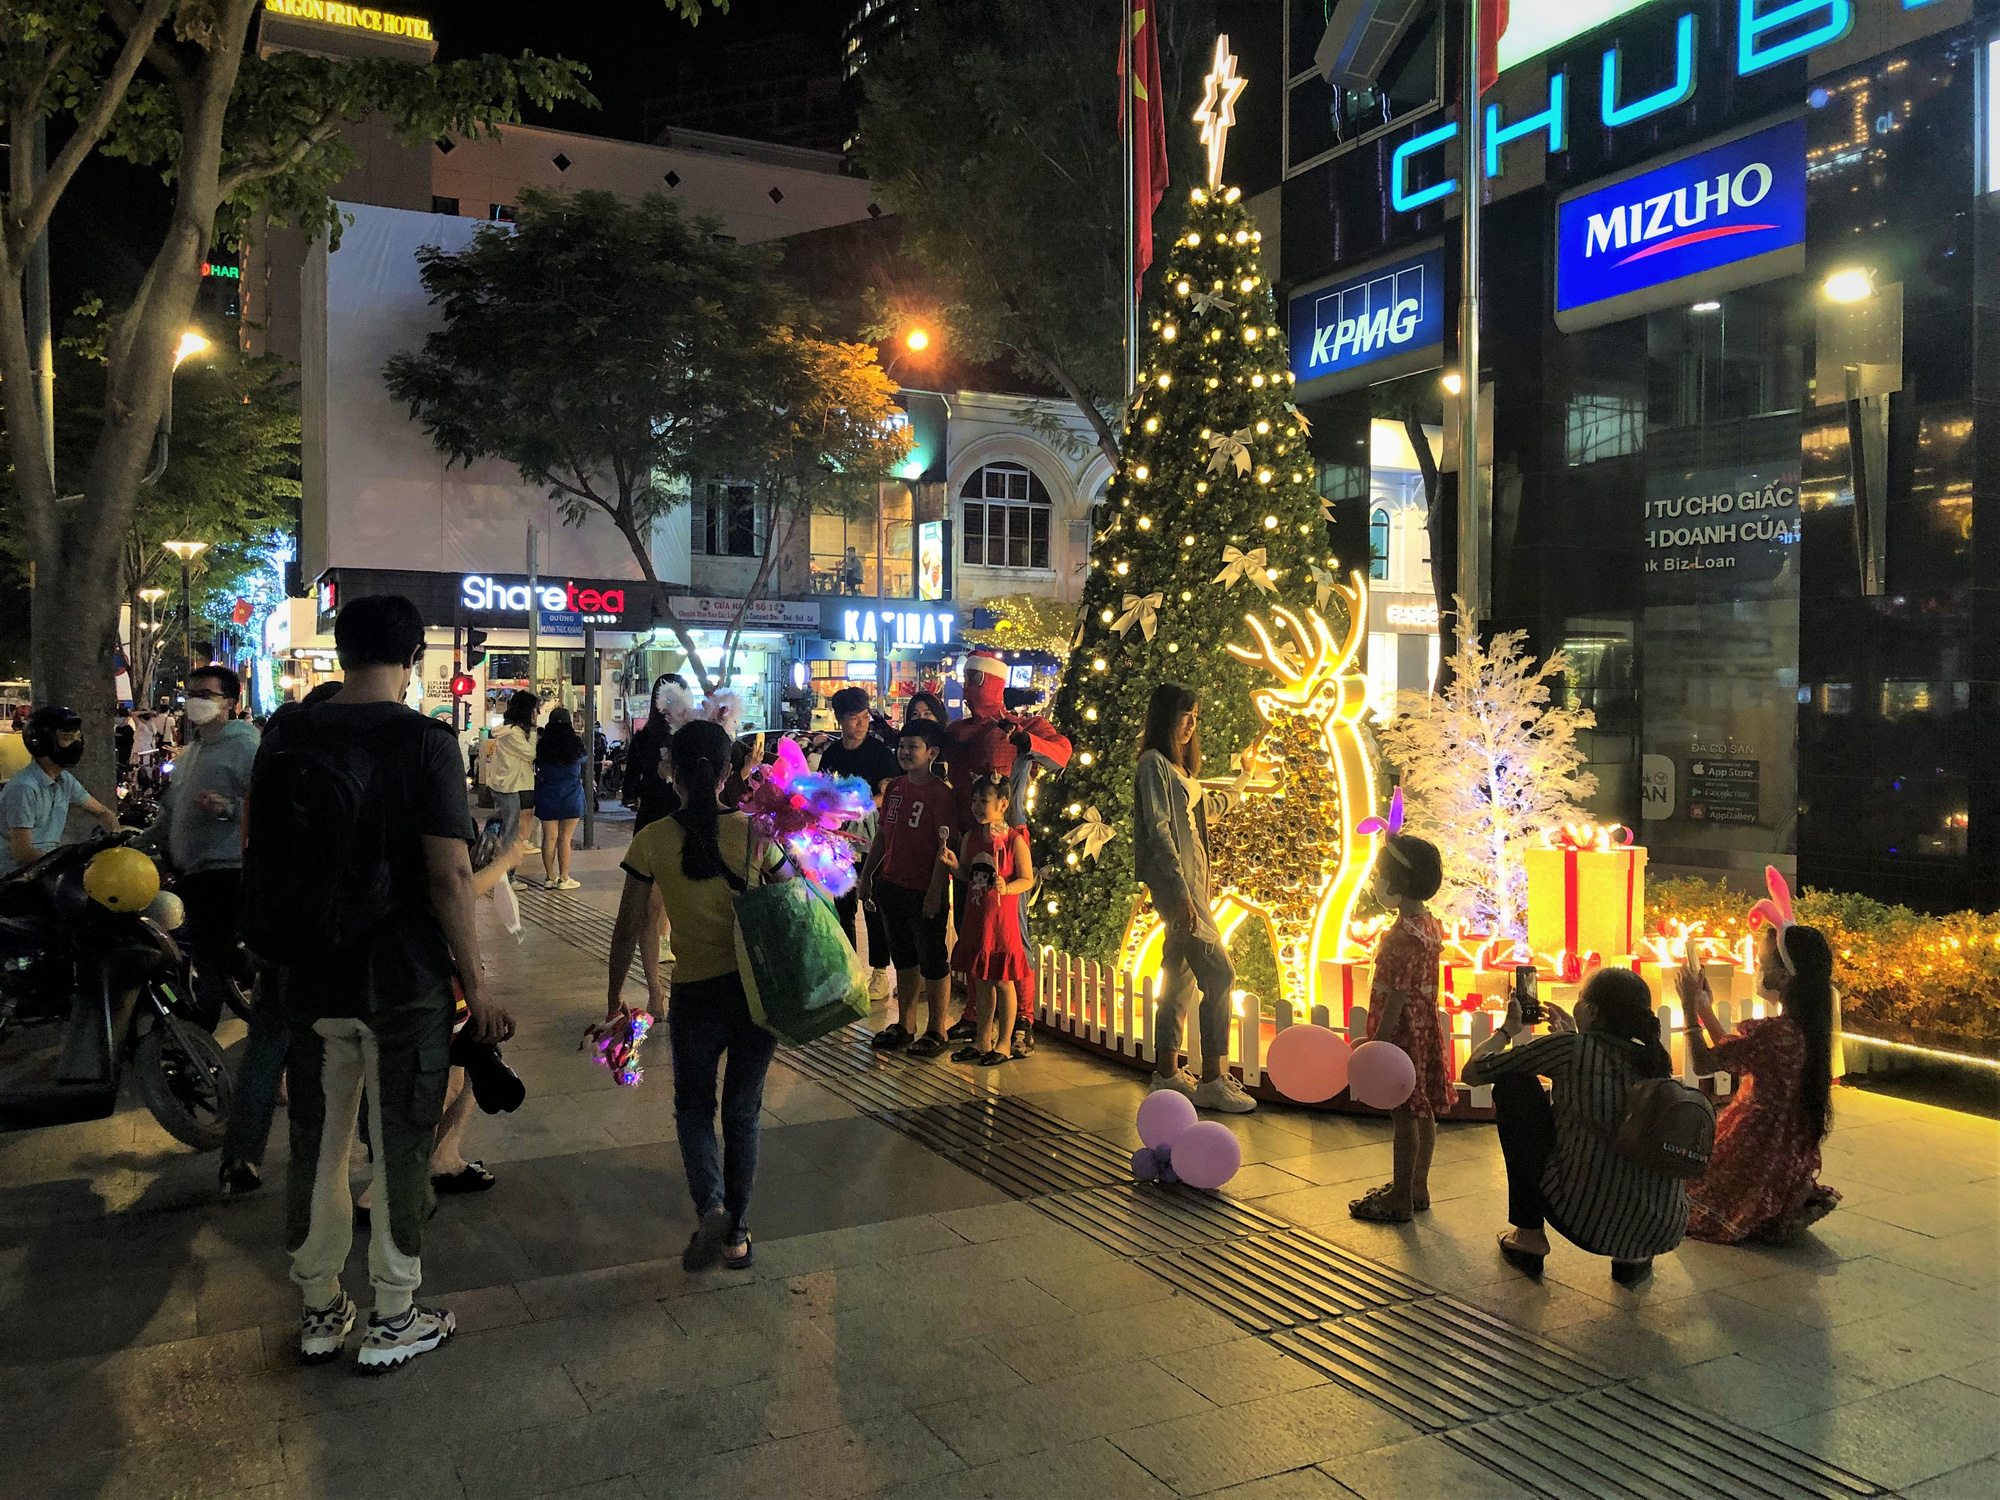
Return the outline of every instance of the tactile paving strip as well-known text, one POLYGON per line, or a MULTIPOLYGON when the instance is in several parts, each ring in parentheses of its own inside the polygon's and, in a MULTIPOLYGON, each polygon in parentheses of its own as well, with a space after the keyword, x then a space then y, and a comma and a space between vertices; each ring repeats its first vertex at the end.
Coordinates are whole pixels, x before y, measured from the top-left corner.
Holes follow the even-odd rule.
POLYGON ((986 1095, 973 1099, 922 1109, 886 1111, 878 1117, 894 1129, 935 1150, 947 1152, 978 1149, 999 1142, 1078 1134, 1078 1127, 1043 1108, 1007 1095, 986 1095))
POLYGON ((1438 1295, 1435 1289, 1395 1271, 1358 1257, 1306 1231, 1287 1230, 1140 1260, 1141 1265, 1255 1332, 1265 1333, 1438 1295))
POLYGON ((1318 1369, 1330 1379, 1372 1399, 1418 1426, 1440 1430, 1571 1396, 1614 1379, 1583 1364, 1571 1353, 1453 1298, 1435 1297, 1273 1334, 1273 1344, 1318 1369))
POLYGON ((592 954, 601 961, 608 961, 615 920, 613 915, 567 893, 527 886, 515 888, 515 896, 523 916, 562 940, 592 954))
POLYGON ((898 1112, 964 1102, 975 1093, 971 1084, 953 1069, 930 1060, 876 1051, 869 1045, 870 1032, 856 1025, 843 1028, 805 1046, 781 1050, 778 1060, 861 1109, 874 1113, 898 1112))
POLYGON ((1293 1226, 1244 1204, 1193 1189, 1129 1181, 1092 1190, 1060 1194, 1036 1201, 1037 1208, 1125 1256, 1144 1257, 1286 1230, 1293 1226))
POLYGON ((1618 1386, 1457 1428, 1443 1435, 1455 1448, 1555 1500, 1846 1500, 1889 1493, 1870 1482, 1694 1407, 1618 1386))
POLYGON ((968 1150, 944 1152, 945 1158, 1018 1198, 1041 1200, 1047 1196, 1131 1182, 1130 1155, 1095 1136, 1074 1129, 1068 1136, 1048 1136, 1000 1142, 968 1150))

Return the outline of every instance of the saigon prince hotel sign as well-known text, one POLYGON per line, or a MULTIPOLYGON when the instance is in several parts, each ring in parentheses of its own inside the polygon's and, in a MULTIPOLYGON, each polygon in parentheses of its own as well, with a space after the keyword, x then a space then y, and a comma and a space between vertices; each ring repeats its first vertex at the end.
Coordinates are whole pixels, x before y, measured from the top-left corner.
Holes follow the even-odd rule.
POLYGON ((320 23, 345 29, 427 42, 435 41, 429 19, 325 0, 265 0, 264 10, 267 15, 320 23))

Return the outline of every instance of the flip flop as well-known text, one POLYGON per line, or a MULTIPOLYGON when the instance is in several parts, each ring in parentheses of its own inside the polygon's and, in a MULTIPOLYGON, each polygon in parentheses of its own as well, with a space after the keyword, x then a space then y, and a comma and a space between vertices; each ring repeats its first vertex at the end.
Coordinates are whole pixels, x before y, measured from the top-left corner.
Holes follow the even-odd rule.
POLYGON ((496 1176, 484 1168, 482 1161, 470 1162, 454 1173, 434 1175, 431 1180, 434 1191, 441 1194, 461 1194, 482 1192, 492 1189, 497 1183, 496 1176))
POLYGON ((1502 1232, 1496 1236, 1496 1241, 1504 1258, 1517 1269, 1534 1278, 1539 1278, 1543 1275, 1545 1255, 1532 1252, 1512 1242, 1510 1230, 1502 1232))

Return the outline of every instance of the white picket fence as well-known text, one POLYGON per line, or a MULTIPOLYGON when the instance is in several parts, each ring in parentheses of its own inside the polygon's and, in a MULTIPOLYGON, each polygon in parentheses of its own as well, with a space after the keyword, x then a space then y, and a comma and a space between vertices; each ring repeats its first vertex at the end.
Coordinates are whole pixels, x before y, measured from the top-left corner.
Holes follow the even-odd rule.
MULTIPOLYGON (((1046 1028, 1117 1056, 1151 1065, 1156 1063, 1157 980, 1153 975, 1140 979, 1098 963, 1045 947, 1041 948, 1036 1017, 1046 1028)), ((1239 990, 1233 1000, 1228 1061, 1249 1089, 1262 1082, 1266 1019, 1256 998, 1239 990)), ((1366 1037, 1368 1009, 1356 1004, 1344 1021, 1321 1004, 1303 1016, 1281 998, 1270 1026, 1272 1036, 1303 1020, 1325 1027, 1357 1044, 1366 1037)), ((1493 1012, 1451 1013, 1454 1080, 1471 1050, 1491 1036, 1496 1018, 1493 1012)), ((1684 1081, 1694 1087, 1705 1081, 1693 1071, 1679 1027, 1677 1007, 1663 1004, 1656 1008, 1661 1037, 1684 1081)), ((1201 1065, 1199 1028, 1192 1004, 1182 1022, 1182 1049, 1197 1072, 1201 1065)), ((1456 1084, 1461 1104, 1477 1112, 1491 1109, 1491 1088, 1456 1084)), ((1733 1083, 1728 1073, 1716 1073, 1705 1078, 1716 1097, 1727 1097, 1733 1083)), ((1719 1020, 1732 1025, 1735 1005, 1722 999, 1715 1004, 1719 1020)), ((1751 1001, 1747 1014, 1762 1016, 1762 1002, 1751 1001)))

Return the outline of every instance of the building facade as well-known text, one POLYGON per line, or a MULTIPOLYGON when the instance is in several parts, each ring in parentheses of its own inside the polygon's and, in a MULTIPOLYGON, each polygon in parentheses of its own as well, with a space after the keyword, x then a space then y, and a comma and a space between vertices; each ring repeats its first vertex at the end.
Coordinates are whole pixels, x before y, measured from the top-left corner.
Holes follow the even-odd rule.
MULTIPOLYGON (((2000 905, 2000 548, 2000 355, 1996 355, 1995 28, 1992 7, 1963 0, 1635 0, 1585 7, 1515 2, 1496 39, 1483 176, 1481 381, 1492 426, 1477 458, 1488 479, 1486 619, 1571 658, 1565 692, 1598 719, 1587 739, 1599 816, 1635 827, 1657 867, 1751 882, 1768 862, 1806 882, 1939 909, 2000 905)), ((1463 7, 1418 3, 1359 7, 1385 24, 1368 38, 1336 29, 1356 8, 1293 3, 1284 17, 1281 237, 1297 393, 1346 536, 1396 513, 1378 499, 1401 485, 1413 510, 1428 503, 1370 439, 1383 423, 1439 427, 1437 493, 1456 494, 1455 410, 1442 377, 1458 377, 1457 64, 1463 7)))

